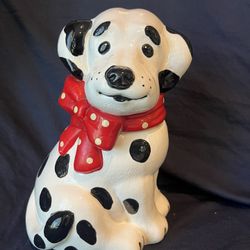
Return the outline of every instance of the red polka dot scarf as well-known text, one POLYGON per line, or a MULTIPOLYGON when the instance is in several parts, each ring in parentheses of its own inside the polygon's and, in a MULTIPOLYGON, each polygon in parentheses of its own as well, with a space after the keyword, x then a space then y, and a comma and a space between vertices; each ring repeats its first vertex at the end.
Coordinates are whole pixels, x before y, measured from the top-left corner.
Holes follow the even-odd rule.
POLYGON ((59 105, 71 115, 71 120, 69 125, 63 132, 60 137, 59 146, 59 152, 61 155, 65 155, 75 143, 77 139, 78 141, 74 163, 75 171, 83 173, 91 173, 101 169, 103 165, 103 161, 102 150, 111 150, 115 144, 118 134, 122 131, 139 131, 153 127, 161 123, 165 118, 166 113, 163 101, 163 95, 161 95, 155 107, 149 111, 140 114, 125 116, 116 116, 105 113, 91 106, 86 99, 84 88, 84 82, 76 79, 72 76, 68 76, 65 81, 64 89, 59 99, 59 105))

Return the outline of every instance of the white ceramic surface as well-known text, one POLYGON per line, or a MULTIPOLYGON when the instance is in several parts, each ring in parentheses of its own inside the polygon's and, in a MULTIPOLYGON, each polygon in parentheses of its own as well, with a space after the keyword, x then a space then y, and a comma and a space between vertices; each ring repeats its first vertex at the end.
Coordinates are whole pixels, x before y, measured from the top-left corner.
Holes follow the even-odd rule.
MULTIPOLYGON (((113 148, 108 151, 103 151, 103 167, 98 171, 87 174, 76 172, 73 166, 78 140, 65 156, 60 156, 57 145, 50 153, 46 162, 39 173, 27 207, 26 218, 26 224, 28 235, 32 244, 41 249, 70 250, 137 250, 142 249, 144 245, 160 242, 168 230, 166 216, 169 210, 169 203, 159 190, 156 184, 158 171, 165 158, 168 148, 168 133, 165 121, 159 124, 153 127, 131 132, 120 132, 113 148), (132 143, 137 140, 144 142, 143 146, 147 153, 146 160, 142 162, 134 160, 132 143)), ((137 114, 150 110, 156 105, 161 89, 159 83, 159 72, 166 70, 170 71, 180 78, 184 74, 191 62, 191 54, 185 40, 179 35, 168 32, 163 23, 153 14, 145 10, 110 9, 102 13, 92 20, 83 40, 84 46, 82 53, 73 55, 67 42, 74 48, 74 32, 66 34, 65 29, 61 32, 58 43, 58 53, 60 57, 72 61, 68 68, 74 64, 83 74, 87 99, 92 106, 104 112, 119 116, 137 114), (114 65, 131 69, 135 80, 125 89, 110 87, 105 76, 108 69, 114 65), (153 27, 158 31, 160 38, 160 45, 156 44, 145 32, 145 26, 153 27), (107 29, 99 36, 94 35, 98 26, 107 21, 111 22, 107 29), (99 45, 105 41, 109 42, 110 47, 106 53, 102 54, 98 51, 99 45), (145 56, 142 47, 148 43, 153 49, 153 56, 145 56), (125 96, 128 101, 116 101, 112 96, 125 96)))

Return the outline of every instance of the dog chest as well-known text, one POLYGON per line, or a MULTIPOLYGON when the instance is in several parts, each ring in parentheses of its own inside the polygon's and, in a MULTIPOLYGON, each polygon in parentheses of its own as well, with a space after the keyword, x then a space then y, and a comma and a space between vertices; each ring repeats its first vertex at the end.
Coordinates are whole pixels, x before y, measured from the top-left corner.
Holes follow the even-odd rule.
POLYGON ((162 123, 152 128, 140 131, 130 132, 121 132, 112 150, 108 151, 103 151, 103 168, 99 171, 102 176, 101 172, 108 174, 109 178, 113 181, 120 179, 136 176, 153 174, 160 166, 164 160, 167 152, 168 146, 168 133, 166 123, 162 121, 162 123))

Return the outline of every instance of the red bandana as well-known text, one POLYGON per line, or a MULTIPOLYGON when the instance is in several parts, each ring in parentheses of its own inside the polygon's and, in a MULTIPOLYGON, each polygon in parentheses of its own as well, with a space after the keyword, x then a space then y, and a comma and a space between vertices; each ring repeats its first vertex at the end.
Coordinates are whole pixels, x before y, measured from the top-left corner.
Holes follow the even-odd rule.
POLYGON ((76 79, 72 76, 68 76, 65 81, 64 89, 59 99, 59 103, 61 107, 71 114, 71 121, 68 127, 63 132, 60 137, 59 146, 59 152, 61 155, 65 155, 78 138, 78 144, 75 157, 74 168, 77 172, 89 173, 102 169, 103 163, 102 150, 111 150, 115 143, 118 135, 120 131, 138 131, 153 127, 161 123, 165 118, 166 113, 163 101, 163 95, 160 95, 159 99, 155 107, 149 111, 140 114, 125 116, 116 116, 105 113, 91 106, 86 99, 84 88, 84 82, 76 79))

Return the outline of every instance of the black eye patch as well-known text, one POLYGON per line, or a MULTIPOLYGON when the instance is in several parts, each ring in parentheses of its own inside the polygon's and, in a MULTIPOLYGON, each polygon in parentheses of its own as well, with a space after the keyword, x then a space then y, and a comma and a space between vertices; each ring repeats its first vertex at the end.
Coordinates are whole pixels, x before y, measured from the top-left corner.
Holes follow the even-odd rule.
POLYGON ((160 36, 158 32, 154 27, 150 26, 146 26, 145 29, 145 33, 151 40, 154 44, 159 45, 160 45, 161 40, 160 36))
POLYGON ((148 44, 144 44, 142 47, 142 51, 145 56, 149 58, 152 57, 154 52, 152 46, 148 44))
POLYGON ((102 43, 101 43, 98 48, 98 50, 100 54, 104 54, 108 52, 110 48, 110 43, 106 41, 102 43))
POLYGON ((98 26, 95 30, 93 34, 95 36, 99 36, 103 34, 108 28, 110 24, 110 21, 105 21, 107 22, 104 22, 98 26))

